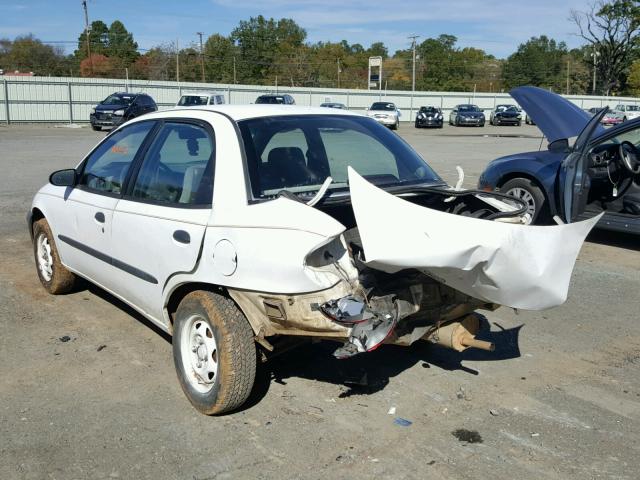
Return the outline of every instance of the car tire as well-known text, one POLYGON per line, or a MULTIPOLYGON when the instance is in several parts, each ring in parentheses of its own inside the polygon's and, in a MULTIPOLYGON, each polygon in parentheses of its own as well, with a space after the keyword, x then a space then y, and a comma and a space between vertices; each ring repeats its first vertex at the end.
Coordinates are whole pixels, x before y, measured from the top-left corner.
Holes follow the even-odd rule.
POLYGON ((391 126, 391 129, 394 130, 398 130, 399 126, 399 120, 397 120, 395 124, 391 126))
POLYGON ((479 127, 485 127, 485 123, 484 122, 480 124, 479 123, 479 127))
POLYGON ((77 279, 76 275, 69 271, 61 262, 59 254, 55 243, 54 236, 47 221, 44 218, 37 221, 33 224, 33 243, 34 255, 38 276, 41 283, 48 293, 55 295, 67 293, 73 289, 77 279))
POLYGON ((543 192, 536 183, 529 179, 525 178, 514 178, 504 183, 500 188, 500 192, 514 197, 524 201, 528 205, 528 210, 531 215, 531 224, 538 224, 546 220, 546 198, 543 192))
POLYGON ((521 126, 521 122, 520 121, 516 123, 516 126, 520 127, 521 126))
POLYGON ((626 122, 627 121, 627 117, 626 116, 623 118, 623 122, 626 122))
POLYGON ((92 130, 97 131, 101 131, 101 126, 91 125, 92 130))
POLYGON ((184 297, 177 308, 173 329, 173 356, 178 379, 185 394, 194 407, 200 412, 207 415, 220 414, 234 410, 243 405, 250 395, 255 380, 256 370, 256 349, 253 331, 247 319, 231 299, 216 293, 205 291, 195 291, 184 297))

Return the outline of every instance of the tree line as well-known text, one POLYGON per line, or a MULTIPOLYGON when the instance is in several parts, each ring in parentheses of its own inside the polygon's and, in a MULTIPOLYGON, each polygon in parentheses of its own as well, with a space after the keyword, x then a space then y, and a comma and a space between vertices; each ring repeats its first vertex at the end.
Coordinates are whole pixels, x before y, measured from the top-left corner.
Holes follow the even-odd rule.
MULTIPOLYGON (((412 86, 413 52, 411 47, 390 53, 383 42, 375 42, 366 47, 358 43, 338 42, 308 42, 306 30, 292 20, 267 18, 260 15, 240 22, 228 36, 214 33, 203 41, 180 47, 176 41, 141 50, 123 23, 117 20, 108 25, 99 20, 93 21, 89 33, 83 32, 78 37, 76 51, 66 55, 62 46, 46 44, 31 35, 20 36, 12 40, 0 38, 0 67, 7 73, 17 70, 42 75, 65 75, 89 77, 122 78, 127 74, 131 79, 196 81, 223 83, 345 88, 367 88, 368 57, 375 56, 383 57, 383 89, 410 90, 412 86)), ((446 34, 416 43, 416 90, 501 92, 520 85, 535 85, 561 93, 580 94, 623 94, 640 95, 640 0, 600 0, 584 11, 571 11, 569 20, 584 43, 580 48, 569 49, 565 43, 542 35, 534 37, 519 45, 516 51, 505 59, 499 59, 478 48, 459 46, 456 36, 446 34)))

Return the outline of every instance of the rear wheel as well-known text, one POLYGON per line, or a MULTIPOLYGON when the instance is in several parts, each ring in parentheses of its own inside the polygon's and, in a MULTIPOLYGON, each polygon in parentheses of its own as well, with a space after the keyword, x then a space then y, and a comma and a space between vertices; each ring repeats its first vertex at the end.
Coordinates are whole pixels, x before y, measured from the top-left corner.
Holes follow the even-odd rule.
POLYGON ((208 415, 224 413, 239 408, 247 399, 254 384, 256 369, 256 350, 253 331, 246 318, 231 299, 219 294, 205 291, 196 291, 187 295, 181 302, 176 312, 173 340, 173 354, 176 371, 183 390, 189 400, 198 411, 208 415))
POLYGON ((91 125, 92 130, 97 131, 101 131, 101 126, 93 125, 91 125))
POLYGON ((533 224, 539 223, 544 220, 546 215, 544 214, 546 199, 542 191, 532 180, 525 178, 516 178, 508 181, 500 187, 501 192, 516 198, 524 202, 527 206, 527 211, 530 215, 531 219, 530 223, 533 224))
POLYGON ((73 289, 76 279, 75 275, 62 265, 52 232, 47 222, 44 218, 35 222, 33 226, 33 246, 38 276, 43 286, 49 293, 54 295, 67 293, 73 289))

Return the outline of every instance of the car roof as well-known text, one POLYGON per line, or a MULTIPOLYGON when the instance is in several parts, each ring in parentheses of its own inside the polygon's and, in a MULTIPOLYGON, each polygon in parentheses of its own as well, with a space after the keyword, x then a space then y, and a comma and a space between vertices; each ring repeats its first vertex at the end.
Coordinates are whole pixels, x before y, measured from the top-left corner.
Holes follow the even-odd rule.
POLYGON ((219 95, 223 95, 223 93, 218 91, 189 91, 181 93, 181 96, 190 96, 188 95, 197 96, 202 96, 219 95))
POLYGON ((300 115, 334 115, 357 116, 364 116, 361 114, 343 109, 339 113, 334 110, 331 111, 326 108, 276 104, 256 104, 238 105, 220 104, 218 105, 204 105, 196 107, 180 108, 150 113, 138 118, 164 118, 174 116, 178 112, 184 111, 192 115, 196 112, 208 112, 219 113, 227 116, 236 121, 253 118, 300 115))

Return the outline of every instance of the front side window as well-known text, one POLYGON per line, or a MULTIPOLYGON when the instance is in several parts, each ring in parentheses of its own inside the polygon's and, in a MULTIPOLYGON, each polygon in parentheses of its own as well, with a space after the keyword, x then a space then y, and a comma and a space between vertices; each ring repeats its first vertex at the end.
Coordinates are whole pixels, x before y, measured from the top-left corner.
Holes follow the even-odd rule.
POLYGON ((330 115, 311 115, 303 116, 294 115, 277 117, 265 117, 241 121, 239 124, 245 148, 252 191, 255 198, 271 198, 284 189, 293 193, 308 194, 316 192, 328 176, 332 177, 331 190, 346 190, 348 186, 347 167, 351 166, 361 175, 377 185, 386 186, 410 184, 441 184, 442 180, 413 149, 396 135, 374 121, 365 117, 330 115))
POLYGON ((86 161, 78 184, 90 190, 101 193, 120 194, 127 174, 138 151, 156 122, 137 122, 123 128, 109 136, 94 150, 86 161))
POLYGON ((162 126, 146 154, 135 182, 132 194, 132 199, 177 206, 211 206, 213 187, 214 140, 207 130, 199 125, 175 122, 167 122, 162 126))

